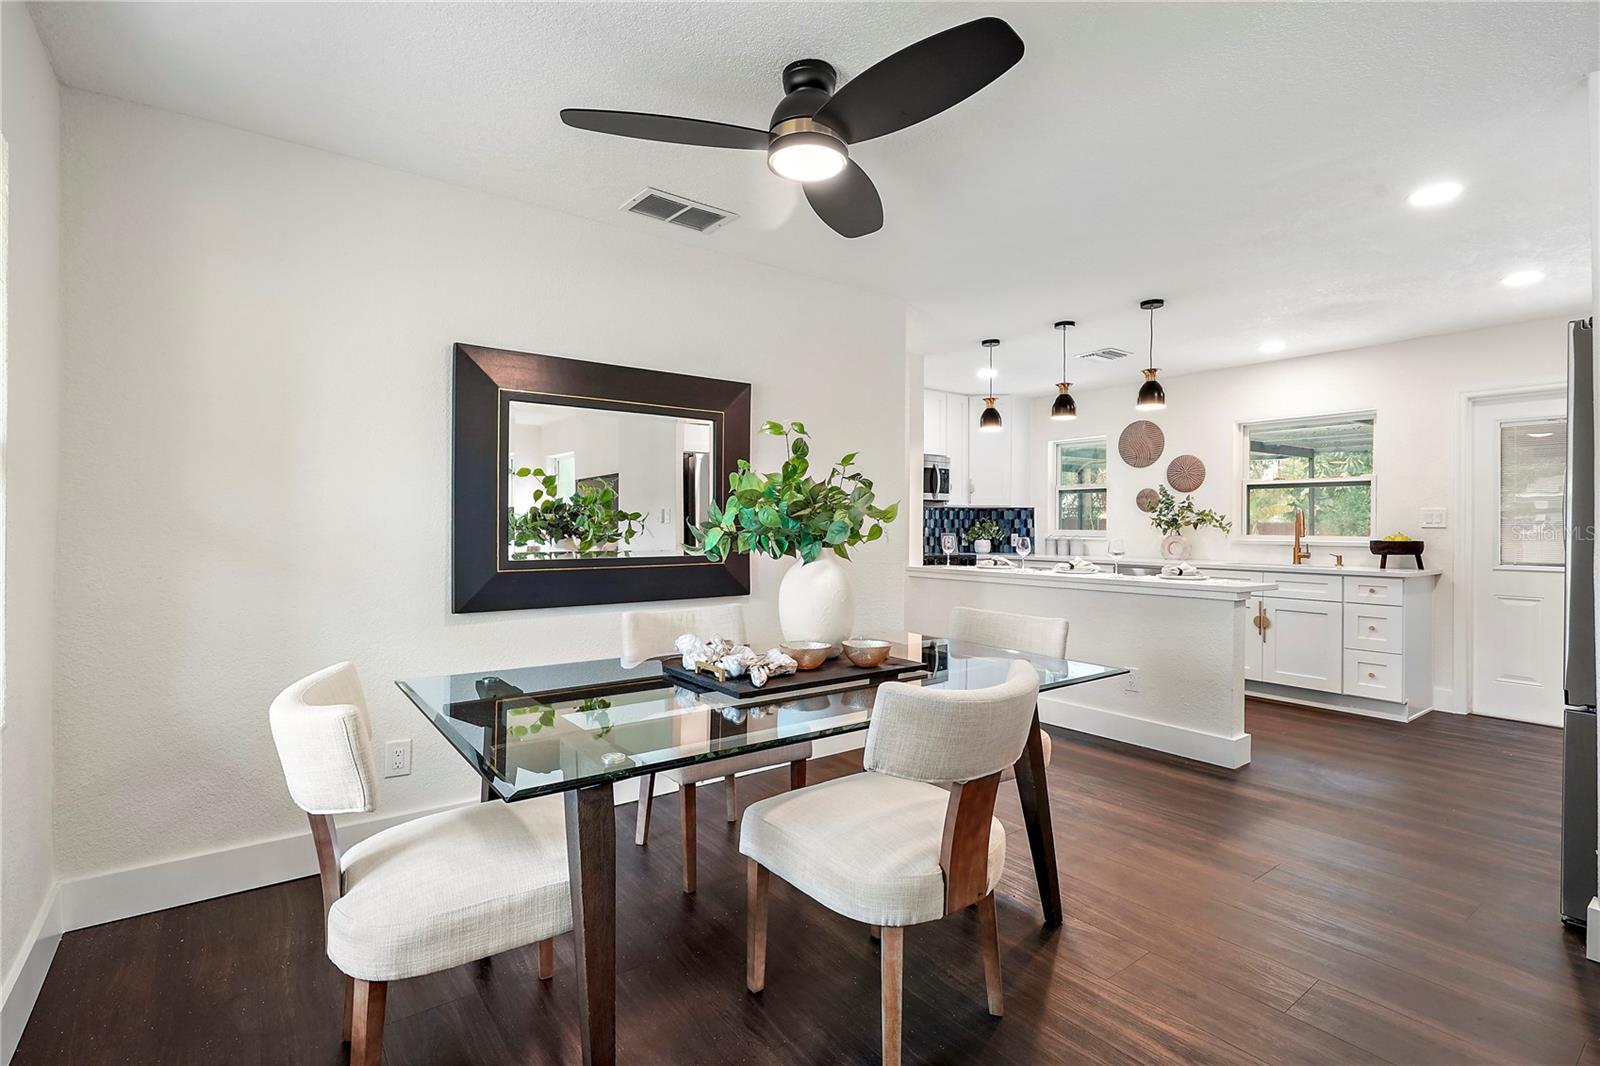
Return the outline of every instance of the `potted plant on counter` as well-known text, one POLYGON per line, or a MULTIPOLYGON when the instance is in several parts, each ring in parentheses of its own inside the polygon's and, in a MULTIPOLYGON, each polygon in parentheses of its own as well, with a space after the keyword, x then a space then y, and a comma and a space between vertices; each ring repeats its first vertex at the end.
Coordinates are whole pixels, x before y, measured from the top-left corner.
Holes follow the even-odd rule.
POLYGON ((877 507, 872 480, 854 469, 857 453, 845 454, 820 481, 811 475, 809 435, 802 423, 767 421, 759 432, 785 438, 788 454, 779 472, 758 473, 743 459, 729 478, 729 496, 720 508, 712 501, 708 521, 690 528, 694 542, 689 552, 719 562, 733 552, 760 553, 775 559, 794 557, 800 561, 786 572, 779 589, 779 617, 784 638, 789 641, 824 641, 835 646, 851 635, 854 622, 854 597, 843 561, 850 560, 849 548, 881 539, 885 525, 895 520, 899 504, 877 507))
POLYGON ((973 546, 975 553, 981 555, 990 553, 994 542, 999 540, 1003 534, 1003 530, 997 521, 992 518, 985 517, 977 520, 966 529, 966 538, 973 546))
POLYGON ((1165 535, 1161 547, 1163 557, 1170 560, 1187 560, 1192 554, 1192 546, 1182 534, 1184 528, 1196 530, 1207 527, 1217 528, 1225 533, 1231 532, 1231 520, 1213 510, 1196 508, 1193 496, 1188 494, 1179 501, 1164 485, 1157 489, 1157 500, 1150 512, 1151 524, 1165 535))

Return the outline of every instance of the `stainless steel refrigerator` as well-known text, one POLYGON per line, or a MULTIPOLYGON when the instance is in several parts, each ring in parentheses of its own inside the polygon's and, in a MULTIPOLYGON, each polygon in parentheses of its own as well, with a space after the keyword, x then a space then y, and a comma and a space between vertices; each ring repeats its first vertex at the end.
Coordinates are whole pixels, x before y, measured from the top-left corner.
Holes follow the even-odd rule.
POLYGON ((1593 319, 1572 322, 1569 341, 1567 509, 1565 711, 1562 824, 1561 912, 1564 922, 1584 926, 1587 908, 1597 889, 1597 771, 1595 580, 1595 379, 1593 319))

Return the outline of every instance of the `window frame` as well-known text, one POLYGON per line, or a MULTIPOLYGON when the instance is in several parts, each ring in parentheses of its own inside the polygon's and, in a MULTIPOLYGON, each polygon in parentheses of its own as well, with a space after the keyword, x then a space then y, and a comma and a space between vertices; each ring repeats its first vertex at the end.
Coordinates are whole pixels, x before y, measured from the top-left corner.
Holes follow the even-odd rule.
POLYGON ((1085 436, 1052 440, 1047 444, 1047 458, 1051 472, 1049 498, 1052 531, 1055 535, 1086 539, 1106 539, 1108 529, 1079 529, 1062 527, 1061 522, 1060 493, 1073 492, 1080 495, 1096 492, 1105 493, 1105 512, 1108 528, 1110 521, 1110 488, 1109 437, 1102 435, 1085 436), (1098 486, 1084 485, 1062 486, 1058 448, 1064 445, 1097 444, 1101 447, 1106 474, 1105 481, 1098 486))
POLYGON ((1240 453, 1235 469, 1239 482, 1237 497, 1241 508, 1238 539, 1253 543, 1293 543, 1293 535, 1250 533, 1249 495, 1252 488, 1313 488, 1352 484, 1369 486, 1368 534, 1364 536, 1343 536, 1317 533, 1309 528, 1301 542, 1343 545, 1365 545, 1373 538, 1378 507, 1378 416, 1376 411, 1368 409, 1325 414, 1256 420, 1238 423, 1237 442, 1240 453), (1252 431, 1293 426, 1307 427, 1345 422, 1354 420, 1371 420, 1373 424, 1373 469, 1366 475, 1347 477, 1286 479, 1250 479, 1248 474, 1251 455, 1250 442, 1252 431))

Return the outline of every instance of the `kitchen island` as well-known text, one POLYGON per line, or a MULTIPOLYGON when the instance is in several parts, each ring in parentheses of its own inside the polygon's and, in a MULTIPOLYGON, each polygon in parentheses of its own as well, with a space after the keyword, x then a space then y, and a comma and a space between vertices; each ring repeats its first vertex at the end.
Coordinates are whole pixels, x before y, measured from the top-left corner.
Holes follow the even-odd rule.
POLYGON ((1069 648, 1075 657, 1120 663, 1133 670, 1123 683, 1097 686, 1098 690, 1040 696, 1040 718, 1047 723, 1234 769, 1250 761, 1250 737, 1244 728, 1245 665, 1250 626, 1250 599, 1276 587, 1269 581, 1208 577, 1194 580, 1116 573, 1056 574, 1044 565, 1017 569, 933 566, 908 566, 906 621, 909 629, 933 633, 947 632, 951 608, 961 606, 1065 618, 1069 623, 1069 648))

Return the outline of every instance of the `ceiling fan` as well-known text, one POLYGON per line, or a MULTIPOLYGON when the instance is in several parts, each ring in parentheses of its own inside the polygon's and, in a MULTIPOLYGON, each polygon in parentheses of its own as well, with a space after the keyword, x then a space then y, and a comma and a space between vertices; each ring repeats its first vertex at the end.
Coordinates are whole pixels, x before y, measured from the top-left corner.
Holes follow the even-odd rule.
POLYGON ((766 151, 769 169, 781 177, 802 183, 809 205, 830 228, 850 239, 880 230, 883 222, 882 202, 872 180, 849 156, 849 146, 894 132, 933 117, 979 91, 1017 63, 1024 53, 1023 42, 1003 19, 986 17, 942 31, 886 57, 837 90, 837 71, 824 60, 806 59, 788 64, 781 73, 785 95, 773 113, 769 130, 764 130, 697 119, 635 112, 568 108, 561 111, 561 120, 571 127, 614 135, 679 144, 766 151))

